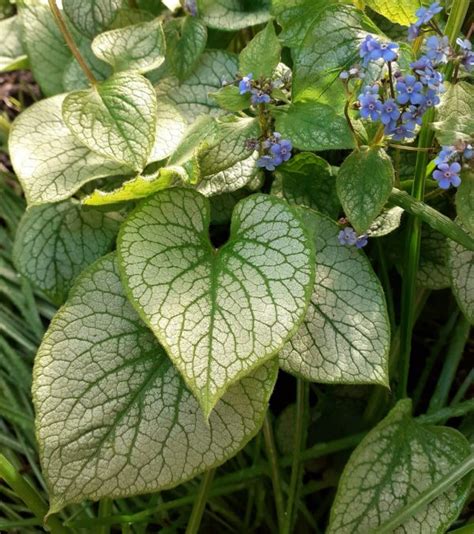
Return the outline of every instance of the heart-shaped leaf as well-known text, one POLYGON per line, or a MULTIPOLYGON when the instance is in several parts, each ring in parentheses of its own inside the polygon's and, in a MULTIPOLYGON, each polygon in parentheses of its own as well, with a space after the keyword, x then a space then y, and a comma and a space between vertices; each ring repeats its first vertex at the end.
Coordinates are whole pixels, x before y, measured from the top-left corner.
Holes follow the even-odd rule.
POLYGON ((119 220, 110 215, 91 209, 83 209, 77 202, 68 201, 49 205, 34 206, 25 213, 17 230, 13 255, 18 270, 28 278, 39 288, 47 293, 58 305, 63 302, 75 277, 85 268, 111 249, 119 227, 119 220))
POLYGON ((34 77, 46 96, 52 96, 64 91, 63 78, 64 73, 71 59, 72 55, 63 38, 48 4, 43 0, 19 0, 18 5, 20 20, 23 27, 22 35, 25 47, 34 77))
POLYGON ((25 68, 27 68, 28 64, 27 57, 24 51, 20 33, 21 31, 21 24, 18 16, 14 16, 0 21, 0 72, 15 70, 25 68))
POLYGON ((314 281, 314 253, 312 244, 299 217, 285 202, 265 195, 253 195, 238 203, 233 213, 230 240, 217 251, 209 240, 210 205, 207 199, 193 190, 171 189, 159 193, 139 206, 121 228, 118 250, 124 283, 136 308, 166 349, 170 357, 199 401, 207 417, 229 386, 275 355, 303 320, 314 281))
POLYGON ((50 491, 52 513, 56 512, 69 503, 80 502, 85 499, 117 498, 170 488, 222 463, 231 457, 253 437, 260 428, 276 378, 277 366, 275 361, 270 361, 230 388, 206 423, 198 404, 186 387, 161 346, 139 318, 124 295, 114 255, 108 255, 82 274, 71 291, 69 299, 54 318, 42 343, 35 361, 33 393, 37 417, 37 428, 42 464, 50 491))
POLYGON ((341 166, 337 178, 337 193, 346 214, 352 225, 359 234, 366 232, 375 218, 379 215, 388 199, 392 190, 394 179, 394 169, 390 158, 381 147, 361 147, 347 157, 341 166))
POLYGON ((64 10, 69 19, 78 31, 84 35, 91 38, 109 28, 120 10, 128 7, 128 0, 87 0, 85 3, 84 0, 62 0, 64 10))
POLYGON ((390 343, 390 329, 383 289, 368 260, 363 253, 353 248, 341 245, 338 240, 339 226, 326 217, 310 210, 301 209, 307 227, 313 233, 316 253, 316 278, 312 297, 304 322, 280 353, 280 364, 283 369, 312 381, 330 383, 374 383, 388 385, 388 359, 390 343))
POLYGON ((243 2, 239 0, 197 0, 198 10, 199 15, 209 27, 227 31, 237 30, 266 22, 270 17, 269 9, 271 4, 270 0, 253 0, 250 2, 243 2))
MULTIPOLYGON (((431 426, 424 426, 411 418, 411 401, 407 399, 399 402, 388 415, 369 433, 355 450, 344 469, 332 509, 327 534, 365 534, 378 532, 378 527, 400 509, 411 502, 437 481, 441 481, 446 474, 464 460, 470 454, 470 447, 464 436, 452 428, 431 426)), ((447 491, 419 510, 393 532, 404 534, 443 534, 460 512, 469 493, 470 481, 469 476, 454 485, 447 491)))
POLYGON ((102 33, 96 37, 92 43, 92 50, 97 57, 112 66, 115 72, 119 71, 132 70, 143 74, 157 68, 164 62, 166 45, 160 18, 151 21, 132 25, 102 33))
POLYGON ((61 201, 71 196, 83 185, 98 178, 123 173, 130 173, 131 169, 90 151, 77 140, 63 121, 61 110, 65 95, 58 95, 34 104, 19 115, 12 125, 9 138, 9 149, 12 163, 29 203, 36 204, 61 201))
POLYGON ((130 166, 139 172, 145 167, 155 141, 157 104, 155 92, 150 82, 141 75, 130 72, 116 74, 107 80, 96 84, 91 89, 74 92, 66 96, 63 105, 63 116, 66 123, 75 136, 87 147, 122 164, 130 166))
POLYGON ((210 94, 215 92, 222 87, 223 81, 230 81, 235 78, 238 67, 237 55, 220 50, 211 50, 202 54, 196 64, 192 74, 182 84, 176 77, 168 77, 161 80, 156 87, 158 99, 165 98, 172 102, 187 120, 191 125, 197 117, 203 114, 217 115, 223 113, 210 94))

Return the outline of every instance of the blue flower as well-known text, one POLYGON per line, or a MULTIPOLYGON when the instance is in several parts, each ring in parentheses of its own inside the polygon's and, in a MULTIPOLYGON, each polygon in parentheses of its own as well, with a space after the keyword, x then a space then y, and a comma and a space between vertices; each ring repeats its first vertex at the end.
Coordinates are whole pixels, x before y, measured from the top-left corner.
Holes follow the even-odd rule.
POLYGON ((450 51, 450 47, 448 37, 444 36, 440 38, 434 35, 429 37, 426 41, 426 56, 434 62, 439 64, 440 63, 447 63, 450 51))
POLYGON ((399 48, 397 44, 392 42, 380 41, 372 36, 368 34, 360 46, 360 57, 362 58, 365 65, 370 61, 375 61, 381 59, 387 62, 396 60, 398 56, 397 52, 399 48))
POLYGON ((352 246, 356 244, 358 238, 356 233, 355 230, 349 227, 345 228, 339 232, 338 237, 339 243, 342 245, 347 245, 352 246))
POLYGON ((273 144, 270 150, 273 155, 275 161, 281 160, 280 163, 287 161, 291 158, 292 145, 291 141, 285 139, 277 143, 273 144))
POLYGON ((272 156, 268 155, 264 155, 260 157, 259 157, 257 161, 257 166, 261 168, 264 168, 269 171, 274 171, 277 165, 278 166, 281 162, 282 161, 275 160, 272 156))
POLYGON ((418 26, 422 26, 420 25, 426 24, 437 14, 441 12, 443 8, 440 6, 439 2, 435 2, 427 8, 423 7, 420 8, 416 11, 417 21, 414 23, 418 26))
POLYGON ((251 94, 251 102, 253 105, 264 104, 270 103, 271 100, 270 95, 260 90, 254 89, 252 89, 251 94))
POLYGON ((382 109, 382 104, 379 99, 378 90, 378 86, 366 86, 364 92, 359 97, 359 101, 361 105, 360 113, 362 118, 366 119, 369 118, 374 121, 378 120, 380 116, 382 109))
POLYGON ((451 185, 455 187, 459 186, 461 182, 459 175, 461 168, 460 164, 456 162, 450 164, 448 163, 442 163, 438 165, 438 169, 433 172, 433 178, 437 181, 440 188, 445 189, 449 189, 451 185))
POLYGON ((394 123, 390 123, 385 129, 385 134, 391 136, 394 140, 401 141, 406 139, 410 139, 415 137, 416 135, 411 126, 414 126, 410 123, 404 123, 400 124, 394 123))
POLYGON ((473 149, 472 145, 468 144, 465 148, 463 152, 463 157, 467 160, 472 159, 474 156, 474 147, 473 149))
POLYGON ((435 69, 431 60, 431 59, 426 56, 421 56, 418 60, 410 64, 410 66, 415 73, 419 76, 419 81, 424 85, 431 89, 438 90, 442 90, 443 74, 435 69))
POLYGON ((196 2, 196 0, 186 0, 184 5, 185 9, 191 16, 196 17, 198 13, 196 2))
POLYGON ((367 235, 364 234, 360 236, 358 236, 354 229, 350 227, 347 227, 339 232, 338 237, 339 243, 342 245, 351 246, 355 246, 360 249, 366 246, 368 242, 367 235))
POLYGON ((416 126, 421 126, 422 122, 422 117, 425 110, 424 108, 413 106, 409 106, 407 110, 402 114, 402 120, 405 126, 408 130, 413 131, 416 129, 416 126))
POLYGON ((409 103, 417 105, 424 103, 424 97, 422 93, 423 87, 421 82, 417 81, 416 77, 411 75, 407 75, 406 77, 399 80, 396 85, 396 88, 398 92, 397 101, 401 104, 405 104, 409 103))
POLYGON ((460 48, 462 52, 461 64, 465 67, 468 72, 474 71, 474 52, 472 52, 472 44, 469 40, 465 39, 458 38, 456 41, 460 48))
POLYGON ((368 244, 368 239, 367 235, 363 234, 365 235, 358 236, 356 243, 355 242, 356 248, 360 249, 364 247, 368 244))
POLYGON ((252 73, 247 74, 249 75, 244 76, 240 82, 239 83, 239 91, 241 95, 248 93, 251 89, 251 81, 253 77, 252 73))
POLYGON ((387 99, 382 105, 381 115, 380 118, 382 123, 387 125, 393 121, 396 121, 400 115, 400 111, 397 105, 393 99, 387 99))
POLYGON ((434 161, 438 165, 445 163, 447 163, 457 155, 456 147, 452 146, 442 146, 442 149, 434 161))
POLYGON ((419 35, 419 26, 415 25, 417 24, 412 24, 409 26, 408 33, 408 41, 410 42, 415 40, 419 35))
POLYGON ((439 104, 440 103, 440 99, 436 91, 432 89, 430 89, 426 92, 425 97, 425 101, 424 105, 428 108, 433 107, 439 104))

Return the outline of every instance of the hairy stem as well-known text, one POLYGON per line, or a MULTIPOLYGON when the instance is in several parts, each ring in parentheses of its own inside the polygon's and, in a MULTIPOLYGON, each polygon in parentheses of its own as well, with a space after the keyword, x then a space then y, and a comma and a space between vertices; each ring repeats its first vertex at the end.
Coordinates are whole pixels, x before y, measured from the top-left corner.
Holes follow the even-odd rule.
POLYGON ((96 85, 97 81, 82 56, 78 48, 71 33, 67 27, 60 10, 57 5, 55 0, 48 0, 50 8, 56 20, 57 24, 66 43, 77 61, 88 79, 92 85, 96 85))

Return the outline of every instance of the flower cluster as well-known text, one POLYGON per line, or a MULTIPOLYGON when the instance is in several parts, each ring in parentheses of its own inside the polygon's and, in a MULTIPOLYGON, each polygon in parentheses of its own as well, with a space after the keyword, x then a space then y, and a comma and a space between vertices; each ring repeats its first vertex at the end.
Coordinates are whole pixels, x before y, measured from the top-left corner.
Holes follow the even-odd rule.
MULTIPOLYGON (((425 54, 416 61, 410 64, 411 72, 404 75, 398 70, 392 77, 390 68, 388 72, 389 80, 385 78, 379 83, 365 87, 359 97, 360 114, 362 118, 381 122, 384 126, 384 134, 398 141, 415 137, 417 127, 421 125, 423 115, 426 110, 439 104, 440 100, 439 95, 444 90, 442 74, 437 70, 438 66, 446 62, 450 53, 450 47, 446 37, 431 36, 426 42, 425 49, 425 54), (387 93, 388 86, 390 90, 388 97, 387 93)), ((360 46, 360 54, 363 64, 367 65, 370 61, 377 61, 381 60, 389 64, 396 59, 398 46, 394 43, 385 43, 369 34, 360 46)))
POLYGON ((360 249, 366 246, 368 242, 368 236, 365 234, 358 236, 354 229, 350 227, 347 227, 339 232, 338 237, 339 243, 342 245, 351 246, 355 246, 360 249))
POLYGON ((426 25, 431 22, 434 16, 441 12, 443 8, 441 7, 439 2, 435 2, 427 8, 425 7, 420 7, 416 12, 417 19, 414 24, 410 25, 408 32, 408 39, 411 41, 418 37, 420 33, 422 26, 426 25))
POLYGON ((292 154, 292 144, 290 140, 285 139, 281 139, 281 134, 278 132, 274 132, 272 136, 264 140, 261 146, 262 146, 263 153, 257 161, 257 165, 260 167, 273 172, 277 166, 289 160, 292 154))
POLYGON ((271 102, 271 96, 270 96, 273 86, 271 83, 267 83, 263 84, 253 80, 253 75, 254 74, 250 73, 245 76, 243 76, 239 83, 239 91, 241 95, 251 92, 251 101, 252 105, 267 104, 271 102))
POLYGON ((437 167, 433 174, 433 178, 437 181, 440 188, 445 189, 449 189, 451 186, 456 187, 460 186, 461 180, 459 174, 461 170, 461 166, 462 160, 471 160, 474 156, 474 149, 471 145, 461 141, 455 146, 443 146, 442 149, 435 160, 437 167))

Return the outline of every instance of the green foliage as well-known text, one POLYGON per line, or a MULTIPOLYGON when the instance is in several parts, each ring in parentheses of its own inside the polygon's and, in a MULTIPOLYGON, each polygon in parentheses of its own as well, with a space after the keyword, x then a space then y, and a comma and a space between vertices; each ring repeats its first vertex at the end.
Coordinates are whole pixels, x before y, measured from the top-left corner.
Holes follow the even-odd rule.
POLYGON ((92 532, 218 532, 439 533, 465 526, 472 460, 465 436, 472 436, 473 401, 464 401, 472 384, 472 372, 463 353, 474 312, 474 271, 473 90, 467 44, 459 43, 469 0, 452 0, 448 12, 436 13, 415 42, 405 39, 406 27, 417 20, 418 2, 291 0, 62 0, 0 0, 0 33, 0 71, 5 72, 0 121, 0 415, 0 530, 30 534, 48 527, 53 534, 92 532), (411 63, 427 51, 426 37, 445 32, 453 49, 432 64, 446 80, 447 91, 428 101, 428 81, 411 63), (421 83, 426 105, 402 103, 408 73, 421 83), (388 98, 393 98, 401 115, 387 115, 388 98))

